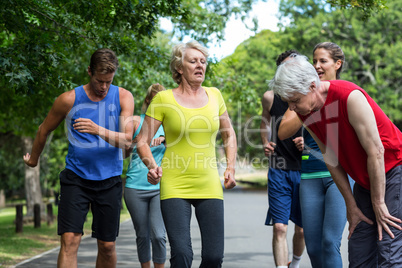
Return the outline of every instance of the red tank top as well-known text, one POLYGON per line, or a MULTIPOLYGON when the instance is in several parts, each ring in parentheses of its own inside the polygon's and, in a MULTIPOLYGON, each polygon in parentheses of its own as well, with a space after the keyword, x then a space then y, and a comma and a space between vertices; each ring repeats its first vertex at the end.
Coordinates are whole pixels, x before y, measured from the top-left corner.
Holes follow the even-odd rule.
POLYGON ((338 158, 339 163, 332 163, 332 167, 340 164, 343 168, 358 184, 367 189, 370 189, 370 184, 367 167, 367 155, 359 141, 356 132, 349 122, 347 110, 347 100, 350 93, 354 90, 360 90, 365 96, 374 113, 380 137, 385 150, 384 154, 385 168, 385 173, 397 166, 402 164, 402 133, 390 120, 370 96, 361 88, 351 82, 339 80, 331 80, 327 96, 324 106, 318 111, 305 116, 298 115, 303 121, 323 143, 334 151, 338 158))

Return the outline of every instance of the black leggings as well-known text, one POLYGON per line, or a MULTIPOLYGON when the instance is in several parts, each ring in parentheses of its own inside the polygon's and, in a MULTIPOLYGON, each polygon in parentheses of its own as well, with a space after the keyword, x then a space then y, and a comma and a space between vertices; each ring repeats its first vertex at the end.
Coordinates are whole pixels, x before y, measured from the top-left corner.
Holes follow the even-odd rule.
POLYGON ((202 247, 201 257, 202 259, 200 267, 205 268, 215 268, 222 267, 224 247, 224 215, 223 200, 217 199, 182 199, 174 198, 161 201, 161 209, 171 249, 171 257, 170 262, 172 268, 180 268, 191 267, 193 258, 193 253, 191 241, 191 233, 190 228, 192 211, 191 206, 195 207, 195 215, 197 219, 200 230, 202 247))

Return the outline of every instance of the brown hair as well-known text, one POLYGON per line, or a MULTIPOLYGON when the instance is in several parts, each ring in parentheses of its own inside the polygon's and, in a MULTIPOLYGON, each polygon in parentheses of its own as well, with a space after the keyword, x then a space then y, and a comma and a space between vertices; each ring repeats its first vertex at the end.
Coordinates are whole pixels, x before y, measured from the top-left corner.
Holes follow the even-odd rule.
POLYGON ((141 108, 142 113, 145 113, 153 97, 153 96, 151 95, 156 94, 161 91, 166 90, 163 86, 158 83, 154 84, 153 84, 148 88, 147 93, 141 108))
POLYGON ((116 54, 112 50, 105 48, 104 49, 100 49, 94 52, 91 57, 90 62, 90 67, 89 65, 92 75, 94 75, 96 71, 97 72, 101 74, 104 74, 113 73, 117 70, 118 66, 118 60, 116 54))
POLYGON ((345 61, 345 56, 342 50, 337 44, 330 42, 323 42, 316 45, 313 50, 313 55, 315 51, 320 48, 324 49, 328 51, 332 59, 336 62, 339 60, 341 61, 341 65, 339 69, 336 72, 336 79, 340 79, 340 74, 344 65, 345 61))

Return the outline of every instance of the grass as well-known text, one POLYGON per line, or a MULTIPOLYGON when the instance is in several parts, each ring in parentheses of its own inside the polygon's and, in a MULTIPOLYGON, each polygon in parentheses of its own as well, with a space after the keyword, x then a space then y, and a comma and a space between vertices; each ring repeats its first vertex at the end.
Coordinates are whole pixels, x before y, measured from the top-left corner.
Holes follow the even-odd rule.
MULTIPOLYGON (((0 267, 11 267, 19 263, 24 260, 59 246, 59 241, 60 237, 57 234, 57 223, 56 219, 50 226, 42 220, 40 228, 34 228, 34 222, 24 224, 22 233, 16 233, 16 227, 14 222, 16 217, 16 211, 15 207, 9 207, 0 209, 0 267)), ((92 215, 90 212, 84 225, 84 235, 91 235, 91 229, 92 215)), ((121 215, 121 221, 127 220, 130 216, 127 210, 124 206, 121 215)), ((54 216, 57 218, 57 207, 53 205, 54 216)), ((25 214, 25 206, 24 208, 24 216, 25 214)))

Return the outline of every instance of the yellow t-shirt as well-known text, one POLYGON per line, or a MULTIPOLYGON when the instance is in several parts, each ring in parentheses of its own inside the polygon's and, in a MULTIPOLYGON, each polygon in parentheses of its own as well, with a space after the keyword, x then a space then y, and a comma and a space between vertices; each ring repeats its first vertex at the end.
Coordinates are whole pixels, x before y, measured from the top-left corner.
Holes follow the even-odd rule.
POLYGON ((161 91, 155 96, 147 110, 146 115, 162 122, 165 133, 166 150, 161 165, 163 172, 160 187, 160 194, 161 200, 172 198, 195 199, 223 199, 223 192, 217 168, 215 149, 216 137, 219 130, 219 116, 223 114, 226 110, 226 106, 220 92, 217 88, 208 88, 204 87, 209 98, 208 102, 204 107, 198 108, 186 108, 177 103, 174 97, 172 90, 161 91))

